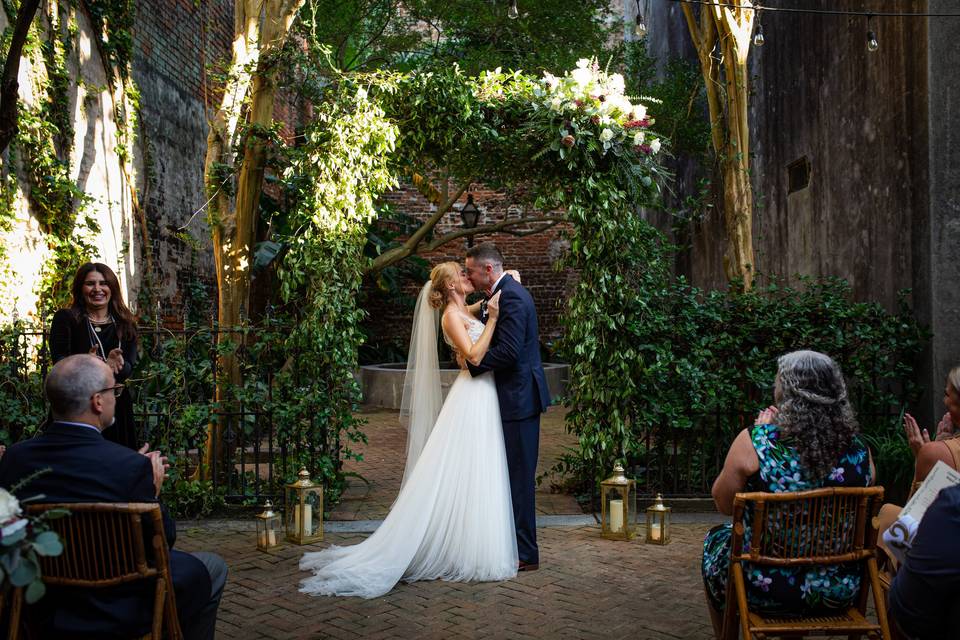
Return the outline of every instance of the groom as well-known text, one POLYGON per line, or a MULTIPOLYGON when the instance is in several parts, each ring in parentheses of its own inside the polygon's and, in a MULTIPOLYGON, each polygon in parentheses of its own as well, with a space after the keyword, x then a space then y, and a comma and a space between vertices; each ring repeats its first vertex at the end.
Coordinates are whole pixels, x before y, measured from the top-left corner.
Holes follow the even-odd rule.
POLYGON ((536 541, 535 476, 538 456, 540 416, 551 403, 539 351, 539 339, 537 313, 531 296, 521 284, 503 272, 503 256, 493 243, 484 243, 468 249, 466 260, 467 275, 476 289, 490 297, 500 290, 499 318, 487 353, 478 366, 469 365, 470 373, 475 376, 494 370, 502 421, 518 547, 519 571, 536 570, 539 566, 539 555, 536 541))

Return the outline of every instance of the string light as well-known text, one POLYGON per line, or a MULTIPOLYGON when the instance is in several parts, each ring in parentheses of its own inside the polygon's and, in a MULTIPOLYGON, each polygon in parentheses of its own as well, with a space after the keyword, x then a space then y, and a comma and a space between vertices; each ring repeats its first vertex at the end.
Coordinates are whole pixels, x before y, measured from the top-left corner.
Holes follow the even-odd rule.
MULTIPOLYGON (((897 17, 960 17, 960 13, 905 12, 873 12, 849 10, 827 9, 804 9, 788 7, 777 7, 763 6, 763 11, 774 11, 792 13, 812 14, 858 16, 897 17)), ((759 11, 760 6, 752 4, 739 4, 731 2, 725 2, 714 0, 669 0, 674 3, 693 4, 731 8, 753 9, 759 11)))
POLYGON ((517 5, 517 0, 511 0, 510 6, 507 14, 509 19, 515 19, 519 18, 519 13, 517 5))
MULTIPOLYGON (((647 27, 645 23, 645 19, 646 11, 641 11, 640 0, 636 0, 637 12, 635 20, 634 33, 638 38, 642 38, 646 36, 647 32, 647 27)), ((645 1, 645 10, 647 6, 645 1)))
POLYGON ((868 26, 867 35, 867 50, 870 52, 876 52, 879 48, 879 44, 875 32, 872 27, 872 22, 873 16, 868 14, 867 21, 868 26))
MULTIPOLYGON (((757 23, 757 29, 755 34, 753 38, 753 42, 754 46, 759 47, 763 46, 765 42, 763 30, 762 26, 758 18, 757 23)), ((759 19, 759 13, 758 16, 759 19)))

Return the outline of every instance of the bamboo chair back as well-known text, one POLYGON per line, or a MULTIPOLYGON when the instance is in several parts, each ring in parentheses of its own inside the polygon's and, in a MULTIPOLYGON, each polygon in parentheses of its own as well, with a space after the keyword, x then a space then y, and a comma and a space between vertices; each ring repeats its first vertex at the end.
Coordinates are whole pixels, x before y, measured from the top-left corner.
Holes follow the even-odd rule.
MULTIPOLYGON (((160 507, 155 503, 71 503, 34 505, 28 506, 28 512, 35 515, 54 508, 68 509, 72 515, 49 521, 51 529, 57 532, 64 546, 61 556, 41 558, 41 570, 46 585, 97 589, 140 581, 152 581, 154 585, 152 630, 145 638, 159 639, 163 637, 179 640, 182 636, 179 624, 160 507)), ((14 612, 19 620, 19 599, 14 598, 14 612)), ((15 632, 12 618, 10 631, 15 632)))
POLYGON ((737 493, 734 502, 730 568, 723 637, 735 639, 737 635, 736 618, 738 614, 744 639, 781 634, 860 634, 886 639, 890 638, 885 606, 879 585, 875 551, 876 535, 872 522, 882 502, 884 489, 880 487, 834 487, 796 492, 772 493, 761 492, 737 493), (801 618, 767 617, 749 610, 742 562, 771 566, 828 565, 855 562, 861 563, 863 569, 860 590, 855 599, 855 605, 842 615, 801 618), (879 624, 871 624, 865 617, 869 588, 874 590, 874 600, 879 624))

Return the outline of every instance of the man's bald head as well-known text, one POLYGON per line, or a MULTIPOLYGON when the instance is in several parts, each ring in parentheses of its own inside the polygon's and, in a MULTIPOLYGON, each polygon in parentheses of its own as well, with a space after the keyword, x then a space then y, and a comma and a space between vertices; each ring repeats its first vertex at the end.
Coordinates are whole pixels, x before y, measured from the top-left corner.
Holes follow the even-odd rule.
POLYGON ((50 403, 54 419, 71 421, 84 416, 91 410, 91 400, 94 395, 103 390, 114 385, 114 379, 110 367, 98 358, 87 354, 78 354, 66 357, 55 364, 46 378, 45 393, 50 403))

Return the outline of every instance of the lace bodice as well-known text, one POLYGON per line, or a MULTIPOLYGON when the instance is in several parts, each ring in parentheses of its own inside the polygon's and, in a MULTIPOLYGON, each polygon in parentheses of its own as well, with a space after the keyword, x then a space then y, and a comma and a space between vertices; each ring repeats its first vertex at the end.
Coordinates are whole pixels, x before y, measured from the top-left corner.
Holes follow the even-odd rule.
MULTIPOLYGON (((468 315, 460 314, 460 316, 463 320, 465 322, 468 335, 472 343, 476 343, 479 339, 484 329, 484 324, 479 320, 468 315)), ((444 330, 443 335, 444 341, 452 348, 456 348, 452 341, 444 330)))

